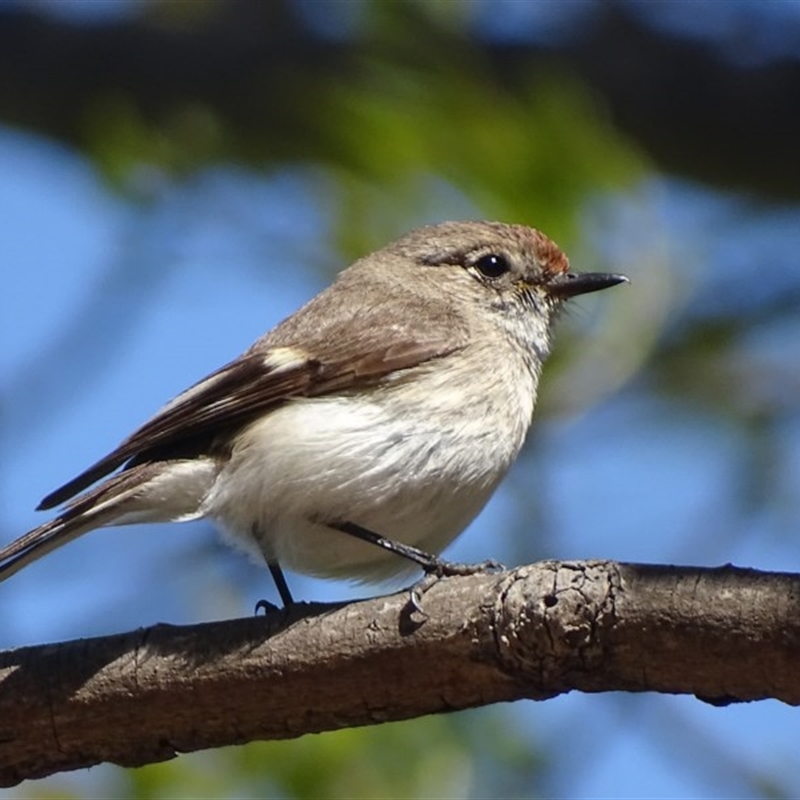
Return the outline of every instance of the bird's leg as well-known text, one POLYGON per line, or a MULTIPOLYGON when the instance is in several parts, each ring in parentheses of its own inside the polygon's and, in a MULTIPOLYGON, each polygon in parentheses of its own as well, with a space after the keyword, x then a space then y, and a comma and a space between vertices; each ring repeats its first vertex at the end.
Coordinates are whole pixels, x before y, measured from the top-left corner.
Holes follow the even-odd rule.
POLYGON ((492 559, 476 564, 462 564, 447 561, 413 546, 387 538, 350 521, 326 522, 328 526, 368 543, 373 544, 419 565, 426 575, 412 587, 410 593, 410 604, 420 613, 424 614, 420 604, 422 596, 439 578, 458 575, 469 575, 502 569, 502 565, 492 559))
POLYGON ((326 522, 328 526, 366 542, 382 548, 417 564, 427 573, 438 573, 443 562, 435 556, 417 548, 379 535, 370 530, 349 521, 341 522, 326 522))
MULTIPOLYGON (((295 603, 294 601, 280 565, 275 561, 267 561, 267 565, 274 581, 284 607, 287 608, 295 603)), ((266 613, 274 609, 279 610, 274 604, 262 599, 257 602, 255 608, 255 614, 262 610, 266 613)))
POLYGON ((276 562, 268 562, 268 567, 274 581, 284 607, 293 606, 294 601, 280 565, 276 562))
POLYGON ((328 526, 366 542, 370 543, 396 554, 413 562, 420 566, 427 575, 434 575, 438 577, 445 577, 459 575, 470 575, 504 568, 501 564, 493 560, 489 560, 476 564, 461 564, 447 561, 413 546, 389 539, 348 520, 343 522, 326 522, 328 526))

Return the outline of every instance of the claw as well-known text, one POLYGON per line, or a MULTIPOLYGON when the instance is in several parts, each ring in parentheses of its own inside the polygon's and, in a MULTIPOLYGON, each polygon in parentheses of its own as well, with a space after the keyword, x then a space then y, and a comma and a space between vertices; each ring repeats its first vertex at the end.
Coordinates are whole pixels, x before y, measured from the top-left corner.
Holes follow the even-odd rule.
POLYGON ((502 564, 492 559, 476 564, 464 564, 446 561, 435 557, 429 564, 424 567, 424 574, 422 578, 411 586, 409 590, 409 605, 412 611, 427 619, 428 615, 422 606, 422 598, 433 585, 444 577, 463 576, 501 571, 506 570, 502 564))
POLYGON ((254 616, 258 616, 259 612, 263 611, 265 615, 282 610, 277 605, 262 599, 255 604, 254 612, 254 616))
POLYGON ((427 619, 428 615, 422 606, 422 599, 429 589, 442 577, 435 572, 426 571, 426 574, 411 586, 409 590, 409 604, 414 612, 427 619))
POLYGON ((427 614, 421 606, 422 595, 418 590, 416 585, 410 588, 409 593, 409 604, 413 612, 415 612, 424 618, 427 618, 427 614))

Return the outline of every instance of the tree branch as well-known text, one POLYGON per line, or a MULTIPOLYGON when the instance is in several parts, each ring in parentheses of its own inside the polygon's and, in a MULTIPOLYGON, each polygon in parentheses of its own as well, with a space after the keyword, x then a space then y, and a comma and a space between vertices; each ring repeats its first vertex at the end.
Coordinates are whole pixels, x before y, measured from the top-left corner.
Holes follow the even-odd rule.
POLYGON ((506 572, 440 580, 423 597, 426 619, 409 607, 407 592, 344 605, 305 605, 259 617, 183 627, 162 625, 118 635, 0 652, 0 786, 104 761, 131 766, 169 759, 178 753, 260 739, 283 738, 525 698, 543 699, 574 689, 589 692, 620 690, 694 694, 715 704, 770 698, 800 705, 800 576, 724 567, 712 570, 596 562, 545 562, 506 572))

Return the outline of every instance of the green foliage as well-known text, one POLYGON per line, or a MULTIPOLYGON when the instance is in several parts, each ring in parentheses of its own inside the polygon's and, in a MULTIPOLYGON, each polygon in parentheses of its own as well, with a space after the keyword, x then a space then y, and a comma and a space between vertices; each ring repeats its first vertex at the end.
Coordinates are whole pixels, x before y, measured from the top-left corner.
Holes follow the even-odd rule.
POLYGON ((124 188, 142 166, 154 166, 179 174, 187 173, 221 154, 222 147, 220 121, 212 110, 197 104, 187 103, 167 111, 156 121, 149 120, 129 97, 120 92, 113 95, 93 98, 85 106, 84 129, 90 155, 115 187, 124 188))
POLYGON ((641 168, 639 161, 606 124, 586 93, 564 76, 540 76, 518 94, 503 90, 487 78, 474 63, 429 70, 426 64, 418 68, 371 62, 358 85, 338 87, 329 104, 329 135, 336 146, 337 166, 334 171, 344 252, 365 252, 421 220, 431 219, 444 201, 465 215, 534 223, 561 242, 574 234, 575 211, 587 193, 631 181, 641 168))
POLYGON ((484 710, 307 736, 294 740, 254 743, 244 746, 183 756, 177 760, 119 773, 126 795, 141 800, 186 797, 226 797, 341 798, 367 799, 404 797, 451 798, 481 796, 502 788, 504 797, 523 794, 542 767, 541 758, 531 750, 530 742, 497 711, 484 710))
POLYGON ((463 13, 445 13, 444 4, 372 3, 348 46, 332 50, 329 70, 280 69, 270 62, 237 87, 242 107, 232 109, 196 94, 164 108, 121 91, 88 95, 82 114, 84 137, 90 153, 116 186, 124 188, 143 165, 181 175, 216 159, 269 167, 289 162, 320 166, 330 178, 331 206, 338 211, 339 244, 348 256, 375 248, 413 224, 439 214, 444 196, 461 216, 480 216, 534 223, 562 243, 574 234, 575 211, 588 193, 632 181, 643 170, 642 158, 610 125, 599 102, 567 74, 521 59, 514 76, 500 74, 474 47, 474 36, 464 28, 463 13))

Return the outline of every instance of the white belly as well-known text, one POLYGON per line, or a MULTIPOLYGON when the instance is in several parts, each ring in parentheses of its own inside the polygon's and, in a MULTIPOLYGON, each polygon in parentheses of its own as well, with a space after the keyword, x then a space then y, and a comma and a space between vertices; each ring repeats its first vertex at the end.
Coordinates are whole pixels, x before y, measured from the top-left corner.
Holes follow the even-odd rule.
POLYGON ((412 563, 326 526, 325 521, 350 521, 379 534, 437 554, 458 535, 482 508, 520 449, 531 416, 533 400, 494 410, 481 406, 485 393, 477 392, 454 403, 440 391, 436 395, 451 412, 421 414, 418 406, 407 401, 421 396, 402 386, 390 388, 392 403, 381 392, 365 397, 335 397, 295 400, 248 428, 204 504, 204 514, 217 520, 239 543, 295 571, 321 576, 376 580, 414 570, 412 563))

